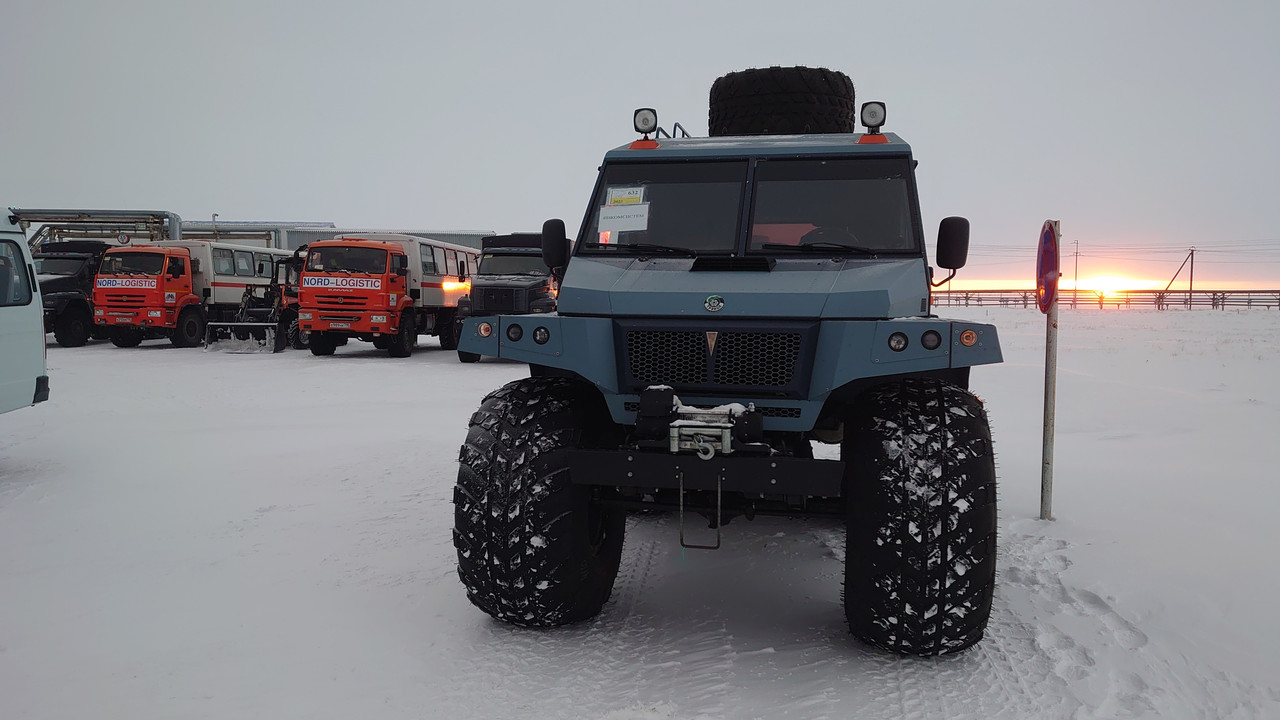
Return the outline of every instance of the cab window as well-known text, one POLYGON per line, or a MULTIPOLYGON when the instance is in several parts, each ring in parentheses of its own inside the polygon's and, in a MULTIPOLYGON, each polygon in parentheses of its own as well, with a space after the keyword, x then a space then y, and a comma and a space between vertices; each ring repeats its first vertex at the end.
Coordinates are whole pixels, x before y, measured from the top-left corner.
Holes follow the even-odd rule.
POLYGON ((239 276, 255 276, 255 271, 252 253, 247 251, 234 251, 235 265, 235 274, 239 276))
POLYGON ((171 256, 168 261, 168 271, 170 275, 174 275, 180 277, 185 274, 185 259, 181 257, 171 256))
POLYGON ((4 240, 0 242, 0 306, 28 305, 32 300, 32 291, 28 277, 28 271, 19 247, 13 241, 4 240))
POLYGON ((422 274, 435 274, 437 271, 434 255, 430 246, 420 245, 421 267, 422 274))
POLYGON ((268 278, 272 278, 272 260, 271 255, 254 253, 255 272, 258 277, 268 278))
POLYGON ((446 259, 446 274, 452 276, 458 276, 458 265, 456 252, 452 250, 445 251, 446 259))

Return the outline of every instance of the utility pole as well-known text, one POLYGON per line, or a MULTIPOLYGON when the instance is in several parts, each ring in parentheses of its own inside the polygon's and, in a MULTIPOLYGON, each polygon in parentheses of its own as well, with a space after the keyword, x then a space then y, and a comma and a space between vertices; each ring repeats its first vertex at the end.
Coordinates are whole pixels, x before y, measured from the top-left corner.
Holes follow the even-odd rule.
POLYGON ((1076 301, 1078 293, 1078 239, 1073 239, 1074 246, 1075 278, 1073 282, 1073 291, 1071 307, 1074 309, 1076 306, 1076 301))
POLYGON ((1190 248, 1189 288, 1188 299, 1188 309, 1192 308, 1192 300, 1194 289, 1194 254, 1195 250, 1194 246, 1190 248))

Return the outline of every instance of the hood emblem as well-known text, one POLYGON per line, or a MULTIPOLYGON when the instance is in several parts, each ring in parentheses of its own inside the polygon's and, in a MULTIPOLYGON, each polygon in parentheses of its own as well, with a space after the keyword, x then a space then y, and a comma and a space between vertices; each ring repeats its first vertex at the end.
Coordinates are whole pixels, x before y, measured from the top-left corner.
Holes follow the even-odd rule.
POLYGON ((709 355, 714 355, 715 347, 718 336, 718 332, 712 331, 705 332, 709 355))
POLYGON ((719 312, 725 305, 724 298, 718 295, 712 295, 707 298, 704 303, 705 309, 710 312, 719 312))

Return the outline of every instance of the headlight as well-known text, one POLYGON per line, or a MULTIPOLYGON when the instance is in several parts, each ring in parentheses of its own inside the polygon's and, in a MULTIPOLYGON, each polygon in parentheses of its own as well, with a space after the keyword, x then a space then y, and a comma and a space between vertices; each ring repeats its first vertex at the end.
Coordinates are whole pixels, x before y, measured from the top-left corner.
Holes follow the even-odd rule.
POLYGON ((514 324, 509 325, 506 332, 508 339, 512 342, 518 342, 523 336, 523 328, 518 324, 512 323, 514 324))
POLYGON ((540 345, 545 344, 549 341, 550 333, 546 327, 538 326, 533 333, 534 342, 540 345))
POLYGON ((906 349, 908 345, 908 338, 903 332, 895 332, 888 337, 888 345, 891 350, 895 352, 900 352, 906 349))
POLYGON ((960 336, 960 343, 966 347, 972 347, 977 341, 977 333, 972 330, 964 330, 960 336))
POLYGON ((298 320, 307 320, 309 321, 313 319, 312 313, 308 312, 298 312, 298 320))
POLYGON ((492 325, 486 321, 477 325, 477 333, 482 337, 486 338, 492 335, 493 329, 492 325))
POLYGON ((372 323, 386 323, 388 316, 386 315, 372 315, 370 319, 372 323))
POLYGON ((94 315, 97 316, 103 316, 105 312, 101 309, 95 309, 94 311, 94 315))
POLYGON ((641 108, 635 110, 633 118, 634 128, 637 133, 646 134, 654 132, 657 125, 656 111, 651 108, 641 108))
POLYGON ((158 310, 148 310, 147 316, 153 318, 157 318, 162 317, 162 311, 158 310))
POLYGON ((921 337, 921 345, 927 350, 931 351, 936 349, 940 346, 942 341, 941 336, 936 330, 927 330, 921 337))

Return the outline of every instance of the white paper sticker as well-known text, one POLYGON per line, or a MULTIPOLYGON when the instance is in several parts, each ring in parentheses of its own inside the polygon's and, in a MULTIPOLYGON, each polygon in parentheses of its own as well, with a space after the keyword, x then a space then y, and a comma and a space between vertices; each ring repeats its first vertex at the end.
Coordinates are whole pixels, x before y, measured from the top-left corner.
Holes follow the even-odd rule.
POLYGON ((606 206, 600 209, 599 230, 616 232, 643 231, 647 229, 649 212, 649 203, 641 203, 640 204, 611 207, 606 206))
POLYGON ((624 206, 641 204, 643 200, 644 190, 643 186, 635 187, 608 187, 606 205, 609 206, 624 206))

